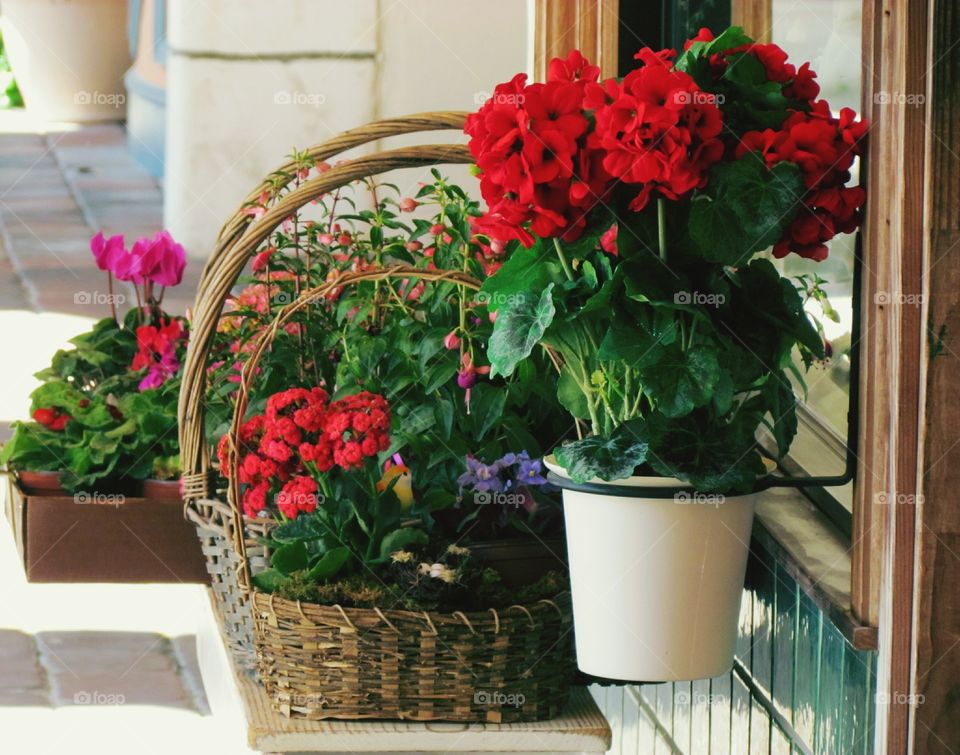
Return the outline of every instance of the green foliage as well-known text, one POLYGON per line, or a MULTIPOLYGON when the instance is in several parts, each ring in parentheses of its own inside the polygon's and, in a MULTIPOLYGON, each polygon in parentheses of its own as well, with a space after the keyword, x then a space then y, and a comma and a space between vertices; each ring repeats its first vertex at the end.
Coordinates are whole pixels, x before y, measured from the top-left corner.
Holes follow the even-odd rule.
POLYGON ((135 309, 128 313, 122 326, 109 317, 97 322, 92 329, 71 339, 72 348, 57 351, 49 366, 35 375, 43 382, 31 395, 31 413, 40 408, 51 408, 71 418, 62 430, 52 430, 34 421, 13 423, 14 435, 0 454, 0 462, 16 469, 36 471, 59 471, 61 484, 70 491, 90 490, 122 480, 140 480, 155 476, 167 479, 179 476, 179 452, 176 411, 180 378, 170 378, 156 388, 140 391, 138 385, 144 373, 129 369, 137 349, 135 330, 144 314, 135 309))

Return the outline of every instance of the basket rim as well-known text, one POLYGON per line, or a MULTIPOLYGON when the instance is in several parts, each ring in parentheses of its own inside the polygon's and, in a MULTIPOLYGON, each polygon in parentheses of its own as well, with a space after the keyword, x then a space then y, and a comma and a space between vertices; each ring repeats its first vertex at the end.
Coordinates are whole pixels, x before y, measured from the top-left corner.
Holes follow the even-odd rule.
POLYGON ((288 599, 253 587, 249 593, 253 604, 259 608, 267 607, 276 615, 276 606, 309 619, 306 613, 313 614, 322 619, 330 618, 336 620, 324 622, 345 625, 351 615, 359 619, 376 617, 382 621, 384 617, 401 621, 415 621, 423 625, 425 616, 432 622, 444 625, 458 625, 501 626, 505 620, 512 622, 516 619, 532 621, 532 615, 543 614, 555 616, 560 620, 570 616, 572 597, 570 590, 563 590, 552 597, 524 604, 519 603, 497 608, 465 612, 461 611, 446 612, 422 610, 345 607, 335 604, 322 604, 288 599), (511 615, 504 616, 509 610, 511 615))

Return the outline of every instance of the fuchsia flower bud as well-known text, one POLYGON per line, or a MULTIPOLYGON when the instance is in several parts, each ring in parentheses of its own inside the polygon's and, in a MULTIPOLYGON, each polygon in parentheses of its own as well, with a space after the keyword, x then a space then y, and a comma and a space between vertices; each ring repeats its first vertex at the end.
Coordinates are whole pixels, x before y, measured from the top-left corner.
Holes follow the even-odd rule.
POLYGON ((399 204, 400 210, 404 212, 413 212, 420 204, 414 199, 410 197, 406 197, 401 200, 399 204))
POLYGON ((430 231, 434 236, 438 236, 445 233, 446 229, 444 225, 440 223, 436 223, 431 226, 430 231))
POLYGON ((460 348, 461 340, 457 334, 456 330, 453 330, 444 337, 443 342, 445 348, 449 350, 454 350, 460 348))
POLYGON ((405 244, 406 250, 410 252, 417 252, 423 248, 423 244, 418 241, 410 241, 405 244))

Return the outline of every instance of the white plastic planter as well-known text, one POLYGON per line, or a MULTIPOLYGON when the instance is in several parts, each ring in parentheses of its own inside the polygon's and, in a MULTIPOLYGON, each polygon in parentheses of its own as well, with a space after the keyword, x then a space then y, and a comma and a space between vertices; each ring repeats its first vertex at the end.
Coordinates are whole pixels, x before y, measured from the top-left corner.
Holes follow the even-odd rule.
MULTIPOLYGON (((609 484, 639 489, 630 495, 578 491, 564 486, 563 495, 571 581, 578 667, 586 673, 613 679, 656 682, 714 677, 728 672, 732 666, 756 495, 728 497, 692 493, 676 478, 633 477, 609 484)), ((567 473, 550 458, 546 460, 549 470, 568 481, 567 473)), ((589 486, 608 484, 596 479, 589 486)))

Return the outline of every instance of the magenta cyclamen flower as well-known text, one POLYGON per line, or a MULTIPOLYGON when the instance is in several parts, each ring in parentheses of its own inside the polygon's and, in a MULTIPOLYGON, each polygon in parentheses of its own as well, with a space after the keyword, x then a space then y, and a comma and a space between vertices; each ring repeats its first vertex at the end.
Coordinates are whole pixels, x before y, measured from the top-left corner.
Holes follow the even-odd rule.
POLYGON ((173 286, 180 283, 186 263, 185 253, 182 245, 178 244, 167 231, 160 231, 152 239, 145 237, 136 241, 131 249, 127 250, 124 245, 124 237, 119 234, 106 240, 101 232, 91 239, 90 246, 98 268, 111 273, 119 280, 133 282, 136 286, 149 281, 161 286, 173 286))
POLYGON ((119 280, 137 283, 142 282, 136 271, 137 259, 126 250, 123 235, 115 235, 106 240, 101 231, 91 239, 90 246, 98 268, 113 274, 119 280))
POLYGON ((186 263, 185 253, 182 245, 178 244, 167 231, 159 231, 152 240, 145 237, 137 241, 131 250, 131 255, 138 260, 137 273, 145 280, 150 280, 161 286, 174 286, 180 284, 186 263))

